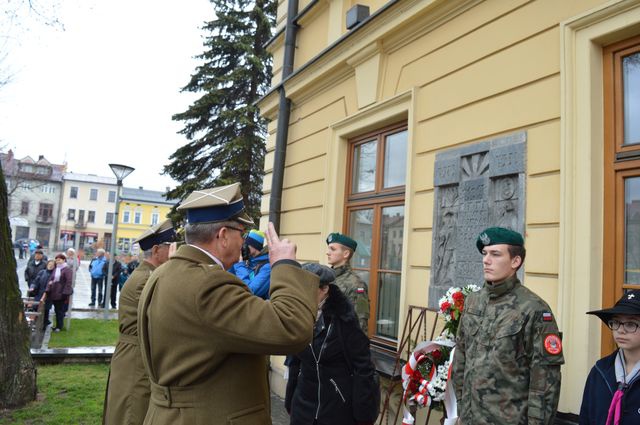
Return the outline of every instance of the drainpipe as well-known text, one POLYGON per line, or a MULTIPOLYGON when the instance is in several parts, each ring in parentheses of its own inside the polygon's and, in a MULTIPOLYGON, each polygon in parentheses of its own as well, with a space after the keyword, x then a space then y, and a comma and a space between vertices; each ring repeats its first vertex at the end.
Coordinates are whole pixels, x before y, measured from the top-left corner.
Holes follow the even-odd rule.
MULTIPOLYGON (((277 129, 272 176, 272 183, 270 199, 269 219, 274 225, 275 229, 279 232, 283 183, 287 142, 288 138, 288 129, 290 117, 291 101, 286 96, 284 85, 282 83, 279 88, 279 104, 277 129)), ((285 28, 285 33, 284 54, 282 72, 282 81, 284 81, 293 71, 297 25, 294 21, 298 12, 298 0, 289 0, 285 28)))

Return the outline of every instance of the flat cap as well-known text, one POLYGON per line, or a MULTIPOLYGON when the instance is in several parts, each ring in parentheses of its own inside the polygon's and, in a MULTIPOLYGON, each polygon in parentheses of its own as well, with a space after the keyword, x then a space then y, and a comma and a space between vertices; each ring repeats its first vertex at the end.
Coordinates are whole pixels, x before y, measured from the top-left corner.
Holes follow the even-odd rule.
POLYGON ((322 265, 315 263, 306 263, 302 265, 302 269, 310 272, 315 274, 320 277, 320 281, 319 286, 325 286, 335 281, 335 274, 334 270, 327 266, 322 265))
POLYGON ((150 228, 141 235, 133 242, 139 244, 141 249, 144 251, 151 249, 155 245, 159 245, 166 242, 174 242, 176 239, 176 233, 173 227, 171 220, 167 219, 161 223, 150 228))
POLYGON ((516 246, 524 246, 524 240, 521 234, 510 229, 499 227, 491 227, 484 230, 478 237, 476 241, 477 248, 481 253, 485 246, 504 244, 516 246))
POLYGON ((354 251, 356 251, 357 246, 357 242, 353 239, 347 236, 337 232, 329 234, 326 240, 327 245, 334 243, 338 243, 354 251))
POLYGON ((179 210, 185 210, 188 224, 211 223, 233 220, 249 225, 254 224, 251 218, 245 213, 245 209, 239 183, 235 183, 230 185, 207 189, 197 190, 193 191, 177 208, 179 210))

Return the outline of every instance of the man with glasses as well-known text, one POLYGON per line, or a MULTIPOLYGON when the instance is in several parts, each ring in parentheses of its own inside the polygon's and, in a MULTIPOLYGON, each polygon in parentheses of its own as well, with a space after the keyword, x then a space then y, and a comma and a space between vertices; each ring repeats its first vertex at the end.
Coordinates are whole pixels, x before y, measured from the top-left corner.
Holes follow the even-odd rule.
POLYGON ((142 356, 151 386, 151 399, 144 424, 212 423, 271 424, 267 354, 292 354, 300 351, 311 341, 317 308, 318 276, 303 270, 295 259, 296 245, 286 239, 280 240, 271 222, 267 234, 271 267, 270 302, 254 296, 243 281, 227 271, 239 258, 245 230, 254 223, 245 213, 239 184, 193 191, 177 209, 186 213, 185 242, 167 262, 152 274, 142 293, 138 315, 142 356))
POLYGON ((103 423, 109 425, 132 424, 142 424, 149 404, 150 388, 149 381, 143 366, 138 341, 138 302, 143 289, 149 277, 154 270, 168 260, 170 252, 170 247, 177 237, 171 221, 168 219, 144 232, 134 243, 138 243, 143 253, 144 260, 134 271, 127 280, 120 293, 119 304, 119 339, 114 353, 112 357, 104 405, 104 412, 103 423))
POLYGON ((624 294, 613 308, 587 312, 598 317, 611 329, 613 337, 618 347, 613 353, 597 361, 590 373, 585 385, 580 413, 580 425, 599 424, 631 424, 640 423, 640 333, 638 329, 640 325, 640 290, 630 290, 624 294))
POLYGON ((477 237, 476 246, 483 258, 484 287, 479 291, 467 296, 459 328, 453 363, 452 380, 458 402, 459 424, 553 424, 559 398, 561 378, 560 367, 564 362, 561 336, 550 308, 540 297, 521 284, 516 274, 524 261, 526 252, 522 235, 506 228, 494 227, 485 230, 477 237))

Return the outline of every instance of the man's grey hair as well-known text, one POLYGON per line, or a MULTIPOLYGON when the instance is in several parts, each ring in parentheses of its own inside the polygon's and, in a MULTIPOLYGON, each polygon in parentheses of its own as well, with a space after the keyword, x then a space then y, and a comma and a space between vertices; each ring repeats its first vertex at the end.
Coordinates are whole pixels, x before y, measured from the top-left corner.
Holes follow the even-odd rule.
MULTIPOLYGON (((151 258, 152 254, 152 248, 143 251, 143 257, 144 259, 148 259, 151 258)), ((129 255, 131 255, 130 253, 129 255)))
POLYGON ((223 227, 238 227, 240 223, 233 221, 226 221, 222 222, 208 223, 186 224, 185 228, 185 242, 188 244, 200 245, 210 243, 215 237, 219 230, 223 227))

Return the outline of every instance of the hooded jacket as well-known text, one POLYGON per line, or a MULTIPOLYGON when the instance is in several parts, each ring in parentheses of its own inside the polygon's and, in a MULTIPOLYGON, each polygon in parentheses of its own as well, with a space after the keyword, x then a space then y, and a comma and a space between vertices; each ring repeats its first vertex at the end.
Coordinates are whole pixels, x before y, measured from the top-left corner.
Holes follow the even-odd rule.
MULTIPOLYGON (((618 352, 617 350, 611 354, 597 361, 589 374, 585 385, 580 413, 579 425, 602 425, 606 423, 608 412, 614 394, 618 386, 615 374, 615 359, 618 352)), ((622 400, 620 425, 640 424, 640 374, 634 377, 628 384, 628 388, 624 392, 622 400)))
POLYGON ((290 371, 286 394, 285 405, 291 416, 291 425, 313 424, 316 419, 318 425, 351 425, 357 422, 373 422, 377 418, 379 399, 379 385, 374 378, 375 370, 370 358, 369 340, 360 327, 353 306, 336 285, 330 284, 329 295, 322 309, 322 314, 315 324, 313 341, 301 352, 294 356, 289 362, 290 371))
POLYGON ((266 247, 256 256, 250 258, 247 262, 243 261, 236 263, 231 271, 247 285, 253 294, 263 299, 269 299, 270 282, 271 268, 269 262, 269 257, 268 248, 266 247))

